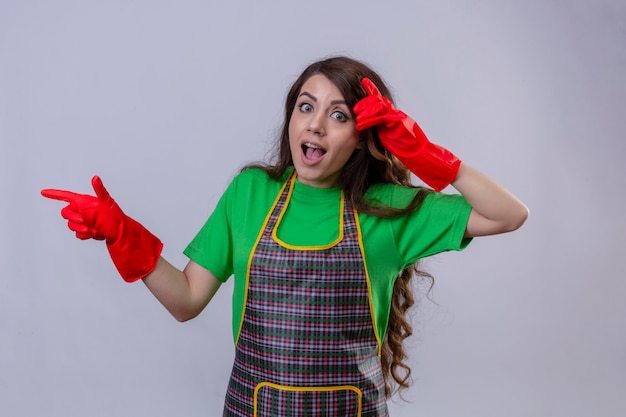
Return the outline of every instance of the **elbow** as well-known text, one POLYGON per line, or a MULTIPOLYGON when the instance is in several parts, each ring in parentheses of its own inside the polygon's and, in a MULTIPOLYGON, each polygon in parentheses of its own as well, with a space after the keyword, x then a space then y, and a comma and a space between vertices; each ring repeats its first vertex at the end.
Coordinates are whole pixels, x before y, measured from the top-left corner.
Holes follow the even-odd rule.
POLYGON ((188 321, 194 318, 196 316, 189 316, 173 315, 173 316, 179 323, 183 323, 188 321))
POLYGON ((522 203, 520 203, 519 207, 514 210, 511 214, 510 220, 506 226, 505 232, 509 232, 514 231, 518 229, 525 223, 528 218, 530 213, 528 207, 522 203))
POLYGON ((193 311, 170 311, 170 313, 178 322, 183 323, 189 321, 198 316, 199 312, 193 311))
POLYGON ((494 218, 489 218, 473 210, 471 214, 466 228, 465 237, 472 237, 496 235, 514 231, 520 228, 525 222, 529 215, 529 209, 521 203, 503 210, 500 215, 494 218))

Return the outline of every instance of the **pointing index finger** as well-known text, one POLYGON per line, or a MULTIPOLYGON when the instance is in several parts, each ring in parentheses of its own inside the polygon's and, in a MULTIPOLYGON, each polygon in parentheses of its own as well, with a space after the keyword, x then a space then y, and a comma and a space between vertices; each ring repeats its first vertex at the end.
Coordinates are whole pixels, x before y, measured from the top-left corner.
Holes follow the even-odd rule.
POLYGON ((378 89, 374 83, 373 83, 369 78, 366 77, 362 78, 361 83, 368 95, 372 96, 381 95, 380 91, 378 89))
POLYGON ((41 189, 41 195, 48 198, 63 201, 70 202, 74 201, 79 194, 70 191, 53 189, 41 189))

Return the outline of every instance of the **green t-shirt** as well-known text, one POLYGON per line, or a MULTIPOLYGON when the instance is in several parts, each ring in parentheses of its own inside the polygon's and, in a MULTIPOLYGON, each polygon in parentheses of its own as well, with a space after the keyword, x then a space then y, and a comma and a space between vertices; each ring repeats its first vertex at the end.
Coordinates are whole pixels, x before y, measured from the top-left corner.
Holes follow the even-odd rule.
MULTIPOLYGON (((463 238, 471 208, 462 196, 431 192, 426 197, 421 207, 413 213, 388 219, 359 213, 365 260, 371 286, 371 296, 378 334, 383 341, 387 326, 393 286, 399 271, 423 258, 445 251, 464 249, 471 239, 463 238)), ((249 169, 236 176, 220 199, 214 211, 184 252, 193 261, 206 268, 220 280, 225 281, 234 273, 235 279, 233 298, 233 337, 236 342, 244 308, 247 267, 253 247, 265 220, 277 198, 287 176, 281 181, 273 181, 261 170, 249 169)), ((341 188, 317 188, 304 185, 296 180, 292 196, 276 234, 281 241, 294 246, 322 246, 334 241, 339 235, 341 188)), ((404 207, 419 190, 390 184, 379 184, 370 188, 366 196, 393 207, 404 207)))

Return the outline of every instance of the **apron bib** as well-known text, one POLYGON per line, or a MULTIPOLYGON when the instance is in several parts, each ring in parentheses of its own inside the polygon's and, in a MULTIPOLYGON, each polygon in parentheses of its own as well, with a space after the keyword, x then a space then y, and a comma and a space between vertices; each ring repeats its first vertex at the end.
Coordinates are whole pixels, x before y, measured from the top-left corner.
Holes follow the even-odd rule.
POLYGON ((295 179, 293 175, 284 186, 266 221, 249 263, 245 309, 236 347, 235 359, 226 397, 224 417, 388 417, 379 356, 379 344, 372 319, 368 282, 359 239, 358 218, 342 194, 342 219, 339 239, 325 247, 296 247, 280 242, 275 233, 289 201, 295 179))

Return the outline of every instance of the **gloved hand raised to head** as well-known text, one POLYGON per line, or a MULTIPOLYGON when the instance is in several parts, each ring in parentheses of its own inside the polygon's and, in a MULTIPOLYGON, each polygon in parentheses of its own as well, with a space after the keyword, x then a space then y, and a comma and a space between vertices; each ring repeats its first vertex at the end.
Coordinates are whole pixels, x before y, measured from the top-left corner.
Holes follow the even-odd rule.
POLYGON ((368 95, 357 103, 353 109, 356 116, 356 130, 364 130, 376 126, 378 130, 378 135, 383 145, 416 175, 435 190, 440 191, 453 182, 461 165, 461 161, 447 149, 430 142, 417 123, 403 112, 394 108, 393 103, 387 98, 383 96, 373 82, 367 78, 363 78, 361 82, 368 95))
POLYGON ((138 222, 124 214, 118 205, 111 197, 98 176, 93 176, 92 183, 96 196, 75 193, 70 191, 51 189, 45 189, 40 192, 45 197, 70 203, 61 210, 62 217, 68 220, 68 227, 76 233, 78 239, 88 239, 105 240, 112 260, 124 280, 128 282, 133 282, 145 277, 153 271, 159 259, 163 246, 162 242, 138 222))

